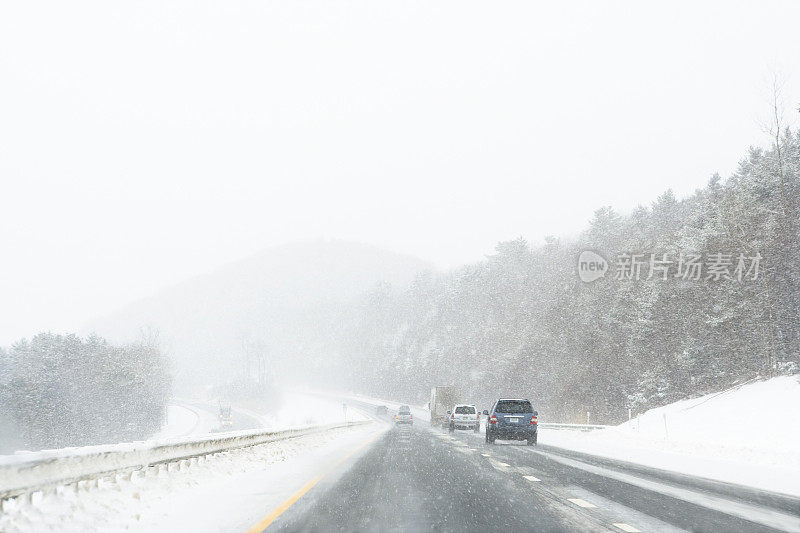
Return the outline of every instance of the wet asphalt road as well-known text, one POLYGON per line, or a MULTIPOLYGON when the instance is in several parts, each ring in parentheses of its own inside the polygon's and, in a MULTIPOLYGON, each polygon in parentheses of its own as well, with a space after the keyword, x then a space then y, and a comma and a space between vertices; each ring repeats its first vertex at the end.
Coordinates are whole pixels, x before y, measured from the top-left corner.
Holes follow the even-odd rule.
MULTIPOLYGON (((675 479, 657 481, 656 489, 650 490, 625 480, 611 478, 603 473, 610 465, 600 461, 594 464, 584 457, 567 457, 542 447, 528 447, 523 443, 498 441, 497 446, 484 443, 483 435, 461 430, 452 435, 424 423, 413 426, 394 427, 366 449, 339 477, 321 483, 292 506, 272 524, 269 530, 293 531, 439 531, 443 532, 496 531, 581 531, 651 531, 754 532, 791 531, 794 523, 800 525, 800 507, 796 498, 770 503, 771 509, 746 508, 755 502, 753 494, 742 494, 739 508, 729 486, 716 487, 699 482, 694 487, 681 480, 688 496, 681 493, 674 497, 659 491, 678 486, 675 479), (721 496, 734 499, 733 507, 716 510, 706 505, 705 499, 721 496)), ((641 479, 648 479, 645 472, 632 472, 641 479)))
POLYGON ((469 446, 457 446, 443 440, 430 431, 408 426, 399 426, 388 432, 335 484, 316 498, 294 506, 273 524, 274 528, 284 531, 375 531, 529 531, 533 523, 538 531, 607 531, 590 516, 584 516, 577 510, 546 497, 534 497, 524 477, 510 478, 494 468, 488 461, 480 461, 478 451, 469 451, 469 446))

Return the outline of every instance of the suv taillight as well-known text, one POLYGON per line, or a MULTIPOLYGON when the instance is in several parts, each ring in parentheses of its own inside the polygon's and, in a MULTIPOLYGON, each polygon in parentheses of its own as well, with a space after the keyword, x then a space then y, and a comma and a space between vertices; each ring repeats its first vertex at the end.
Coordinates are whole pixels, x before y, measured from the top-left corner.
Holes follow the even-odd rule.
POLYGON ((408 415, 410 416, 410 419, 413 419, 413 414, 408 415))
POLYGON ((452 419, 450 420, 454 420, 454 413, 452 413, 450 418, 452 419))
POLYGON ((480 419, 481 414, 479 413, 477 413, 477 420, 481 420, 480 419))
POLYGON ((532 416, 530 422, 531 425, 538 425, 538 417, 536 416, 532 416))
POLYGON ((492 414, 490 418, 490 424, 496 424, 498 423, 497 416, 494 414, 492 414))

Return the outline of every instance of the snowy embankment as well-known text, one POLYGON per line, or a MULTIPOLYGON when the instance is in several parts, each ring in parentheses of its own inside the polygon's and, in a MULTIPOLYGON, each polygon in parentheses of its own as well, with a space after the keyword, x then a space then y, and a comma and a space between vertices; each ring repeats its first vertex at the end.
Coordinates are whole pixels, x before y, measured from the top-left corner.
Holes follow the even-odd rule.
POLYGON ((50 487, 44 490, 27 491, 28 497, 4 500, 0 512, 0 531, 158 531, 173 530, 218 531, 245 530, 290 495, 306 480, 325 472, 345 454, 387 428, 386 424, 369 423, 363 415, 349 410, 346 425, 340 402, 289 394, 290 401, 277 411, 271 423, 285 423, 274 440, 269 436, 276 428, 238 431, 208 435, 179 436, 198 427, 191 407, 170 410, 171 422, 162 431, 160 440, 23 453, 0 457, 0 493, 12 487, 50 487), (169 457, 184 457, 199 452, 213 452, 172 462, 169 457), (37 462, 46 465, 46 469, 25 466, 37 462), (86 481, 59 483, 80 478, 86 481))
POLYGON ((6 532, 161 531, 244 531, 259 521, 268 511, 281 503, 308 480, 328 470, 331 466, 375 435, 385 430, 385 425, 368 424, 339 428, 324 432, 216 454, 188 467, 136 472, 130 479, 100 479, 98 486, 39 494, 30 502, 20 500, 7 502, 0 516, 0 531, 6 532))
POLYGON ((723 392, 678 402, 651 410, 621 425, 589 433, 540 429, 539 443, 641 464, 653 467, 800 496, 800 376, 789 376, 753 383, 723 392))
MULTIPOLYGON (((322 399, 315 395, 294 391, 285 391, 280 396, 281 400, 279 404, 233 404, 233 417, 235 422, 241 423, 243 417, 252 423, 247 428, 259 428, 273 430, 291 427, 313 425, 344 421, 360 421, 368 419, 361 413, 352 409, 345 415, 339 403, 322 399)), ((223 431, 216 416, 218 406, 218 402, 175 398, 169 407, 166 422, 159 432, 152 436, 150 440, 160 440, 169 438, 206 435, 223 431)))

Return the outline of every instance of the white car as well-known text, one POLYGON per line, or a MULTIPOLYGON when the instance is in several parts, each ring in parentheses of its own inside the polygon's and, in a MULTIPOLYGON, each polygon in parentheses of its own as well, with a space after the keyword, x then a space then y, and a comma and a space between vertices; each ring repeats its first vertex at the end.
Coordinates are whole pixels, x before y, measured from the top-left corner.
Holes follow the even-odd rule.
POLYGON ((457 429, 473 429, 473 431, 477 433, 480 429, 480 414, 475 405, 460 404, 455 406, 450 414, 449 431, 453 432, 457 429))

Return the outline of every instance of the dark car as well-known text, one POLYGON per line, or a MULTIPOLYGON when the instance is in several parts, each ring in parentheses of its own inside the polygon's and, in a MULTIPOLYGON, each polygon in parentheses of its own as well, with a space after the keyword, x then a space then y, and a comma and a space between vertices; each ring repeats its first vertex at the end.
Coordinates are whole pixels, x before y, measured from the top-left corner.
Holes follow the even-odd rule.
POLYGON ((487 443, 494 443, 496 439, 507 440, 526 440, 528 445, 536 445, 538 436, 538 412, 534 410, 530 401, 526 399, 500 399, 494 405, 491 411, 484 410, 483 414, 488 416, 485 438, 487 443))
POLYGON ((381 405, 376 407, 376 416, 380 418, 388 418, 389 414, 388 407, 384 405, 381 405))

